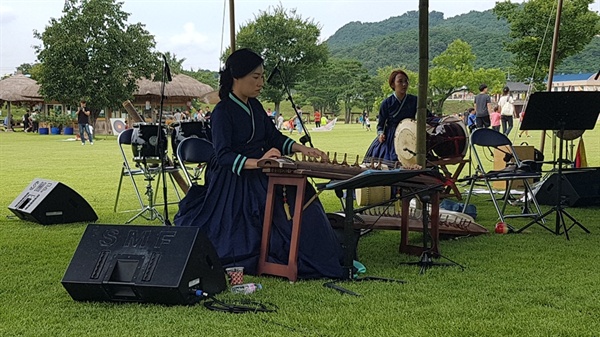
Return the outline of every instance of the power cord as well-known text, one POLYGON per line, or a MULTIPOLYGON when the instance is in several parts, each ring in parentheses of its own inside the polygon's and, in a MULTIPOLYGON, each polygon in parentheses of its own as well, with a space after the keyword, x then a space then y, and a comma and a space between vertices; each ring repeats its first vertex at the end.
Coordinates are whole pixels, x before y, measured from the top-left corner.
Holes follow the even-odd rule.
POLYGON ((271 303, 266 303, 264 304, 259 302, 247 300, 241 300, 236 303, 226 303, 217 299, 213 296, 208 296, 209 300, 205 301, 204 304, 205 307, 210 310, 238 314, 242 313, 255 312, 253 313, 264 312, 268 313, 271 312, 276 312, 278 308, 277 306, 271 303))

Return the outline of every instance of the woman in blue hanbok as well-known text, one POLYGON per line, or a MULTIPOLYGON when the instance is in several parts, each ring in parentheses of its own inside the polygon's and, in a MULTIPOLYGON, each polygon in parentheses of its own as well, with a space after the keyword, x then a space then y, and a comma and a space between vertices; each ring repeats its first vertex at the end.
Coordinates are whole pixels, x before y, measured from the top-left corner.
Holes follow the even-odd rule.
POLYGON ((378 118, 377 129, 377 136, 369 147, 365 156, 365 160, 369 161, 376 157, 394 162, 398 162, 398 157, 395 149, 394 138, 398 124, 405 118, 415 118, 417 109, 417 97, 407 93, 409 84, 409 79, 407 73, 401 70, 394 70, 390 75, 388 80, 390 87, 394 90, 393 94, 384 100, 381 104, 378 118))
MULTIPOLYGON (((220 102, 216 105, 211 117, 212 138, 216 154, 208 167, 206 175, 210 177, 205 186, 193 186, 182 201, 174 223, 179 226, 198 226, 208 237, 214 246, 224 266, 244 266, 246 274, 256 274, 266 205, 268 178, 256 164, 260 159, 278 157, 296 152, 313 157, 322 157, 327 155, 318 149, 304 146, 278 132, 257 98, 264 84, 263 58, 248 49, 240 49, 229 56, 220 75, 220 102)), ((321 202, 317 198, 303 212, 298 261, 298 278, 341 278, 343 274, 341 265, 342 249, 327 218, 321 202)), ((269 249, 269 262, 286 263, 288 258, 292 223, 288 218, 284 209, 284 196, 290 208, 294 206, 295 188, 288 186, 285 191, 279 186, 275 192, 276 196, 269 249)), ((316 193, 309 183, 306 193, 306 202, 316 193)))

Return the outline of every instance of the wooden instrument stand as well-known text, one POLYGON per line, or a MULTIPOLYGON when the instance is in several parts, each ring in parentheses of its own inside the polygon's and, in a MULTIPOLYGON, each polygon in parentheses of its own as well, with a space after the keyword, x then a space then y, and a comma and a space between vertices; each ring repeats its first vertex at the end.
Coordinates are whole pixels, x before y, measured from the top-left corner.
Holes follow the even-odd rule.
POLYGON ((291 282, 295 282, 298 276, 297 263, 302 216, 303 205, 306 185, 306 175, 297 175, 277 173, 268 173, 269 178, 265 214, 263 225, 263 229, 258 267, 258 275, 269 274, 288 278, 291 282), (275 185, 279 185, 296 186, 296 192, 292 227, 288 261, 288 264, 283 264, 268 262, 268 253, 273 215, 275 196, 275 185))

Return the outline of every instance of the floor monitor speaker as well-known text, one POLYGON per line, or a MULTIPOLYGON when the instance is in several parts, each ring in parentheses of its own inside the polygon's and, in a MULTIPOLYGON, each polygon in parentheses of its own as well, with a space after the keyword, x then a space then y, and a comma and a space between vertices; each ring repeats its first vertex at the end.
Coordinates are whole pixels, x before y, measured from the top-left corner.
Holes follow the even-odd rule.
POLYGON ((223 269, 214 247, 205 235, 196 227, 148 226, 130 225, 99 225, 89 224, 86 229, 62 280, 62 284, 73 299, 79 301, 122 302, 138 302, 174 305, 187 305, 196 303, 202 298, 195 294, 199 291, 212 295, 225 290, 227 286, 223 269))
POLYGON ((88 202, 80 195, 72 189, 62 183, 54 181, 36 178, 24 190, 8 207, 20 219, 39 223, 44 225, 79 222, 93 222, 98 219, 97 215, 88 202))
MULTIPOLYGON (((572 207, 600 205, 600 169, 585 169, 569 170, 563 171, 563 182, 561 186, 561 194, 565 197, 566 205, 572 207)), ((537 201, 541 204, 546 205, 557 205, 558 183, 558 174, 554 173, 545 180, 542 183, 536 194, 537 201)))

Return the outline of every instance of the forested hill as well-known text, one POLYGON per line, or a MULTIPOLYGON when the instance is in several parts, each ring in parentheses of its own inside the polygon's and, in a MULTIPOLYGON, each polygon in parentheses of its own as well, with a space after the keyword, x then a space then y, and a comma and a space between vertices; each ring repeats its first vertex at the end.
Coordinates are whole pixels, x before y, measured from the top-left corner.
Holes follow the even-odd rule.
MULTIPOLYGON (((400 16, 392 17, 381 22, 371 23, 351 22, 342 27, 326 41, 334 57, 358 59, 368 69, 374 73, 378 68, 390 65, 397 65, 414 71, 418 71, 418 11, 410 11, 400 16)), ((444 20, 444 13, 432 11, 429 16, 430 60, 440 54, 453 40, 460 39, 470 44, 477 58, 475 64, 475 68, 498 68, 507 69, 510 65, 511 54, 503 51, 503 42, 508 40, 509 28, 506 20, 498 20, 491 10, 482 12, 474 11, 444 20)), ((580 54, 571 57, 558 66, 556 72, 574 73, 585 72, 596 72, 600 66, 597 61, 600 54, 600 38, 596 37, 580 54)))

